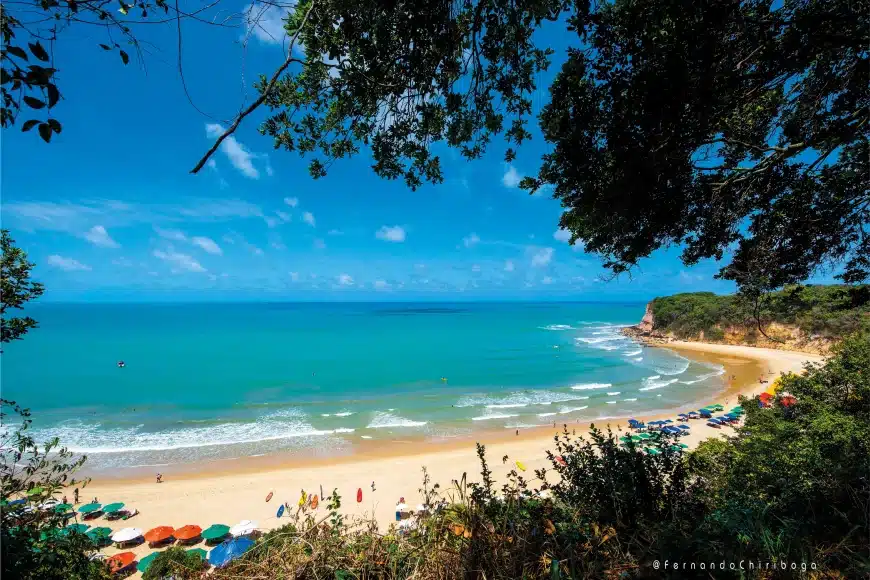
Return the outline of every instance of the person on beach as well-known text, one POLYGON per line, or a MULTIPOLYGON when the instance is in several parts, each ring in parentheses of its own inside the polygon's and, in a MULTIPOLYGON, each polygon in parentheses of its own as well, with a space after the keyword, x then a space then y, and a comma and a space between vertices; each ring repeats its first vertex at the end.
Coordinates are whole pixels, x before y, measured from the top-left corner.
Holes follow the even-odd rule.
POLYGON ((517 428, 516 432, 516 436, 518 436, 519 432, 517 428))
POLYGON ((374 481, 372 481, 371 486, 372 493, 373 492, 375 492, 376 486, 374 481))
POLYGON ((74 490, 74 504, 78 504, 79 502, 79 490, 80 489, 76 488, 74 490))
POLYGON ((162 475, 161 473, 157 473, 156 476, 156 483, 162 483, 162 475))
POLYGON ((69 503, 68 502, 67 496, 65 494, 62 499, 62 503, 65 504, 69 503))

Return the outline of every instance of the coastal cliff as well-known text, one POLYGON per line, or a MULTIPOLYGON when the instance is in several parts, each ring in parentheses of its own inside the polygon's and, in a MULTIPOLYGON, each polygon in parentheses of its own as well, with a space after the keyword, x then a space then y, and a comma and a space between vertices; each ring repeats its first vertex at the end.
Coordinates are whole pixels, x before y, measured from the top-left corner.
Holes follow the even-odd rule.
POLYGON ((657 298, 647 304, 643 318, 638 324, 624 329, 626 335, 651 344, 665 344, 674 340, 680 340, 733 345, 743 345, 821 354, 828 354, 833 346, 849 333, 870 330, 870 289, 867 285, 857 286, 832 285, 828 286, 809 286, 789 288, 769 295, 759 310, 737 295, 716 295, 710 292, 681 294, 657 298))

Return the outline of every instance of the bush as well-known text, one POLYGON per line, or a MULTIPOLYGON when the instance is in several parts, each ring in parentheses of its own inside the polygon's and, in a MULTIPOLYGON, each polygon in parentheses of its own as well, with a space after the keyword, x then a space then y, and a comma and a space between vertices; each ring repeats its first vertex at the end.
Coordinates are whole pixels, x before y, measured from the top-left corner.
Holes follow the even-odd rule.
POLYGON ((143 576, 143 580, 160 580, 171 577, 180 580, 189 580, 201 578, 205 564, 198 554, 188 552, 184 547, 174 546, 160 553, 151 563, 143 576))

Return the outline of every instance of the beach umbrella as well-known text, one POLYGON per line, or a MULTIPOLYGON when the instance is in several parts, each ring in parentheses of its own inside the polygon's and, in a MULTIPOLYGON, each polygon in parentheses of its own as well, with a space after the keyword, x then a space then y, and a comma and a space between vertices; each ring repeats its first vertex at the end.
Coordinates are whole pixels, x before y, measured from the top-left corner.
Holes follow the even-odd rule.
POLYGON ((174 528, 167 526, 159 526, 150 530, 144 534, 144 539, 150 543, 158 543, 166 541, 173 536, 174 528))
POLYGON ((81 523, 77 523, 69 525, 64 528, 68 533, 72 532, 79 533, 85 533, 89 526, 89 525, 81 523))
POLYGON ((88 514, 100 511, 102 504, 98 503, 91 503, 83 505, 78 509, 79 513, 84 514, 88 514))
POLYGON ((684 443, 677 443, 679 444, 675 444, 683 449, 688 449, 689 447, 690 446, 684 443))
POLYGON ((690 427, 687 425, 679 425, 677 428, 684 431, 690 430, 690 427))
POLYGON ((91 540, 93 542, 98 545, 109 542, 112 534, 112 530, 107 527, 98 527, 90 530, 85 533, 91 540))
POLYGON ((161 552, 156 551, 143 558, 138 561, 137 566, 137 570, 144 573, 149 568, 153 561, 161 552))
POLYGON ((398 503, 396 506, 396 510, 399 511, 404 511, 407 509, 407 505, 404 503, 398 503))
POLYGON ((201 533, 202 537, 206 540, 211 541, 223 538, 229 533, 229 526, 221 524, 213 524, 201 533))
POLYGON ((647 440, 652 438, 652 435, 647 433, 642 433, 635 436, 637 437, 641 440, 647 440))
POLYGON ((235 559, 241 556, 255 544, 254 541, 244 537, 241 537, 226 541, 211 550, 208 556, 209 563, 217 567, 223 566, 235 559))
POLYGON ((232 536, 236 537, 249 535, 254 532, 257 528, 257 524, 255 521, 247 520, 243 520, 231 528, 230 528, 229 532, 232 536))
POLYGON ((122 552, 111 557, 106 560, 111 572, 114 574, 119 572, 130 566, 136 559, 134 552, 122 552))
POLYGON ((72 505, 67 503, 61 503, 54 506, 53 509, 56 513, 62 513, 68 511, 72 509, 72 505))
POLYGON ((111 539, 113 542, 124 543, 132 541, 141 537, 143 533, 141 529, 137 528, 124 528, 112 534, 111 539))
POLYGON ((47 511, 53 509, 60 502, 52 497, 38 506, 39 510, 47 511))
POLYGON ((206 561, 207 557, 207 552, 205 549, 199 548, 193 548, 186 551, 189 554, 195 554, 199 556, 201 560, 206 561))
POLYGON ((622 436, 621 438, 620 436, 620 441, 626 443, 632 440, 633 439, 629 436, 622 436))
POLYGON ((173 535, 177 539, 183 541, 187 541, 192 540, 199 537, 202 533, 202 527, 195 525, 187 525, 180 528, 176 529, 173 535))
POLYGON ((646 448, 645 450, 647 454, 652 455, 657 455, 661 453, 657 450, 658 449, 653 448, 646 448))
POLYGON ((117 512, 124 508, 125 504, 121 502, 115 502, 117 503, 112 503, 105 506, 102 510, 105 514, 112 514, 117 512))
POLYGON ((9 506, 15 506, 22 505, 26 503, 26 499, 18 499, 10 501, 8 503, 9 506))
POLYGON ((65 530, 58 528, 50 528, 45 530, 40 533, 40 540, 43 540, 57 538, 65 533, 65 530))

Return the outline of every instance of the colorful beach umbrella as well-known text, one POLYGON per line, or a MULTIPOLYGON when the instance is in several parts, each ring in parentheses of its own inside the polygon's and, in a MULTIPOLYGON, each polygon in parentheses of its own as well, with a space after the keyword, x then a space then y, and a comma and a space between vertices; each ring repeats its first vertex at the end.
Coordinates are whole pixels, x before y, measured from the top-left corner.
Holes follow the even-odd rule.
POLYGON ((106 562, 113 574, 121 571, 127 568, 137 559, 133 552, 123 552, 118 554, 117 554, 106 560, 106 562))
POLYGON ((243 520, 234 526, 229 530, 230 534, 235 537, 245 536, 250 534, 257 530, 257 522, 249 520, 243 520))
POLYGON ((69 525, 64 528, 68 533, 74 532, 75 533, 85 533, 90 526, 86 524, 79 523, 69 525))
POLYGON ((238 537, 224 542, 211 550, 208 556, 209 563, 216 567, 220 567, 240 557, 247 551, 254 546, 255 542, 245 537, 238 537))
POLYGON ((105 506, 102 510, 105 514, 112 514, 117 512, 123 509, 125 504, 121 502, 115 502, 117 503, 112 503, 105 506))
POLYGON ((223 538, 229 533, 229 526, 221 524, 213 524, 208 528, 201 533, 202 537, 207 541, 211 541, 223 538))
POLYGON ((61 503, 54 506, 53 509, 56 513, 63 513, 72 509, 73 505, 66 503, 61 503))
POLYGON ((154 560, 161 552, 157 552, 155 551, 150 554, 139 560, 136 567, 139 572, 146 572, 154 560))
POLYGON ((205 549, 199 548, 193 548, 186 551, 189 554, 195 554, 199 556, 201 560, 206 561, 207 557, 207 552, 205 549))
POLYGON ((195 525, 187 525, 180 528, 176 529, 173 535, 176 539, 183 541, 188 541, 199 537, 202 533, 202 527, 195 525))
POLYGON ((150 543, 158 543, 166 541, 173 536, 174 528, 167 526, 159 526, 150 530, 144 534, 144 539, 150 543))
POLYGON ((83 514, 88 514, 100 511, 102 504, 98 503, 90 503, 84 505, 80 507, 78 511, 83 514))
POLYGON ((90 530, 85 533, 95 544, 99 545, 110 542, 110 538, 112 534, 112 530, 107 527, 98 527, 90 530))
POLYGON ((112 534, 111 539, 113 542, 124 543, 133 541, 141 537, 143 533, 141 529, 137 528, 124 528, 112 534))

